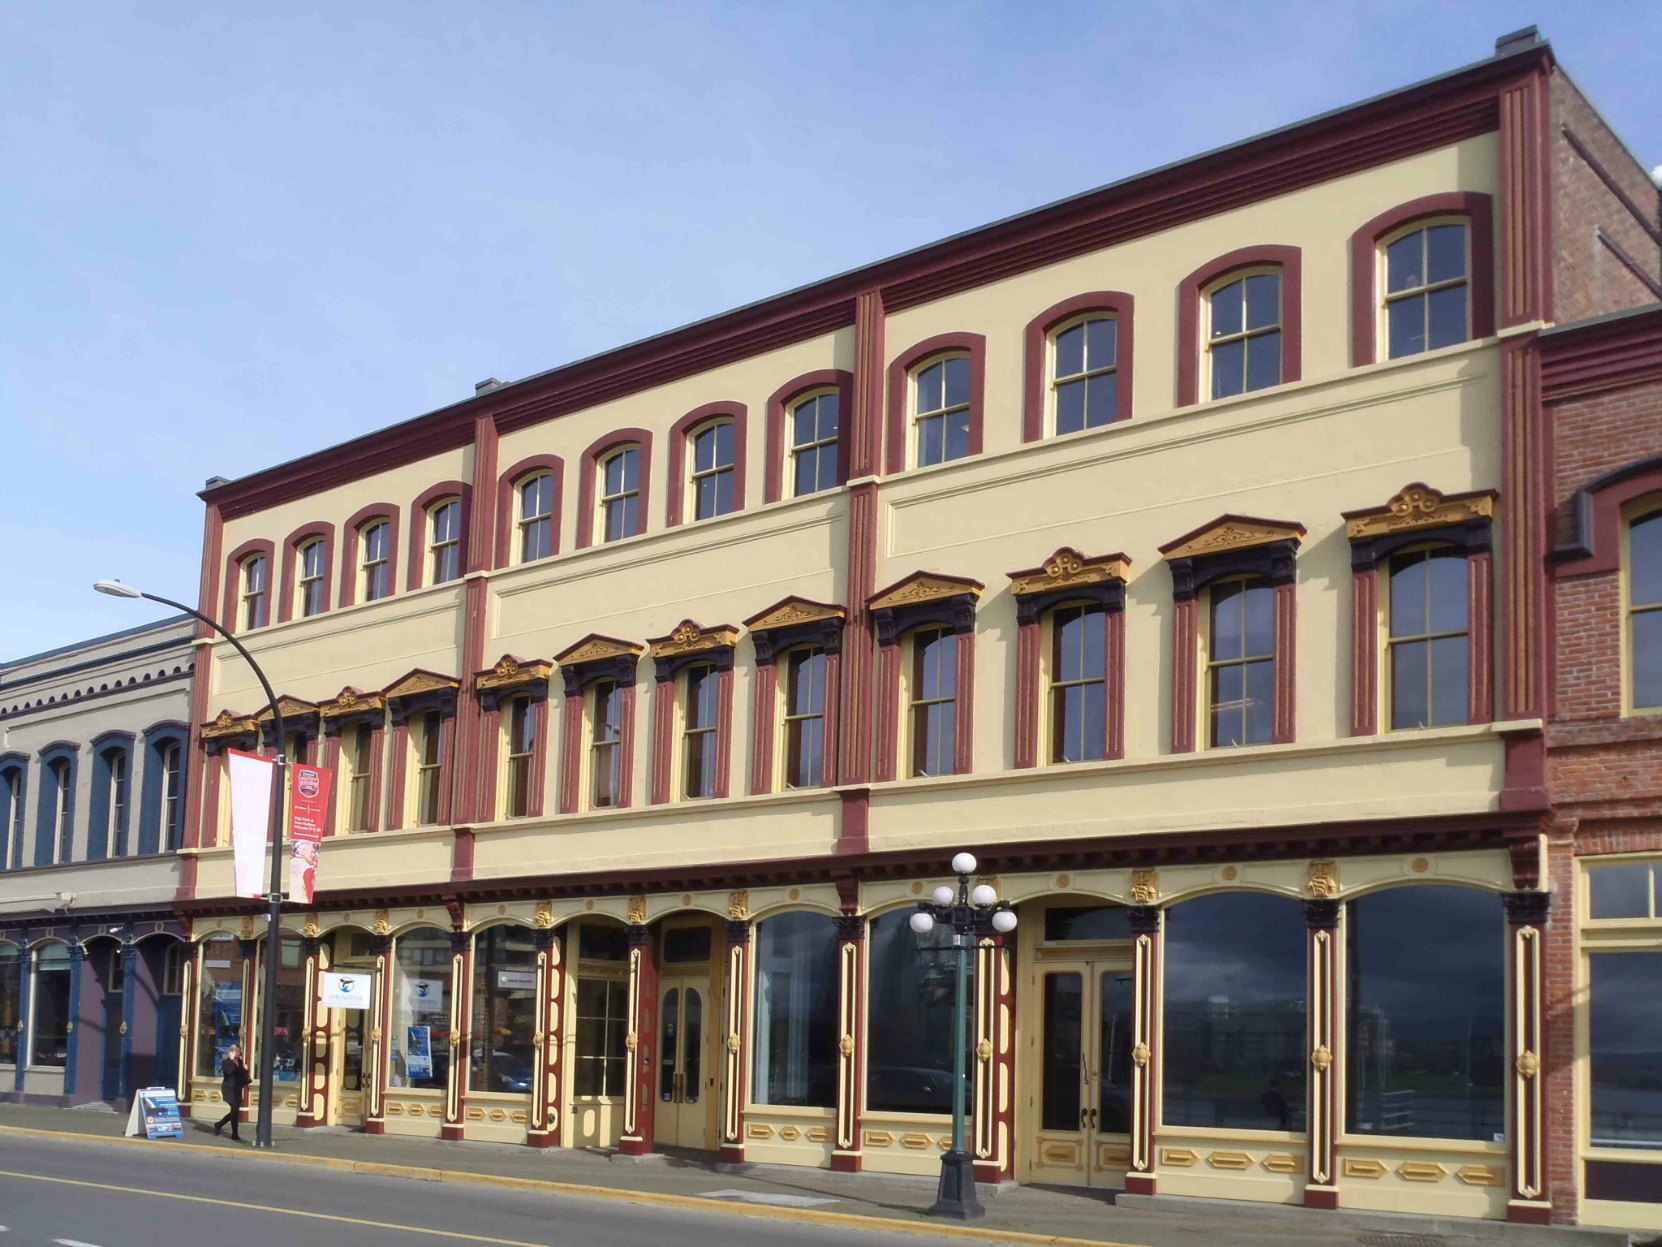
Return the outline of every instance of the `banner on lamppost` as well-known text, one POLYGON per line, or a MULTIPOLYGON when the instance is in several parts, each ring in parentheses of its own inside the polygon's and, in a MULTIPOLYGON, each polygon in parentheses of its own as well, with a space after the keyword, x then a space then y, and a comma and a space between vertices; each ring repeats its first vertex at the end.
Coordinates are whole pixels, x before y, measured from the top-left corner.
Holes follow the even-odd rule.
POLYGON ((333 770, 302 764, 292 764, 291 803, 291 842, 288 892, 291 899, 309 904, 313 902, 316 874, 332 786, 333 770))
POLYGON ((265 894, 262 869, 272 829, 271 810, 274 760, 232 748, 226 752, 231 805, 231 833, 237 896, 247 898, 263 898, 265 894))

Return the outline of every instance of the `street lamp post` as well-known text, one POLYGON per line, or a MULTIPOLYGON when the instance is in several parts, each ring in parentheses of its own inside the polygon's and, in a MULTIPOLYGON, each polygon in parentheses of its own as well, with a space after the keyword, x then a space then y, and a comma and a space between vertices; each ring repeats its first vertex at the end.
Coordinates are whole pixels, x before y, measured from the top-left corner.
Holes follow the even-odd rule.
POLYGON ((254 1144, 255 1148, 272 1148, 272 1114, 274 1099, 275 1045, 275 1010, 280 952, 280 921, 283 877, 284 805, 286 792, 285 723, 278 700, 266 676, 243 643, 213 619, 181 602, 145 592, 117 580, 100 580, 93 585, 96 591, 119 598, 143 598, 178 610, 209 626, 228 641, 251 667, 265 694, 273 716, 276 750, 276 766, 271 811, 271 848, 267 935, 260 1034, 260 1086, 254 1144))
POLYGON ((955 980, 953 1114, 951 1149, 943 1155, 937 1199, 927 1212, 931 1215, 968 1220, 986 1215, 976 1195, 972 1156, 965 1146, 965 1049, 968 1025, 970 955, 976 936, 990 932, 1007 933, 1015 929, 1018 918, 1008 902, 999 899, 991 885, 981 884, 971 888, 970 878, 978 866, 974 855, 962 851, 952 859, 952 869, 959 877, 956 891, 946 884, 934 890, 932 902, 919 902, 909 924, 918 935, 927 935, 939 922, 952 930, 956 961, 955 980))

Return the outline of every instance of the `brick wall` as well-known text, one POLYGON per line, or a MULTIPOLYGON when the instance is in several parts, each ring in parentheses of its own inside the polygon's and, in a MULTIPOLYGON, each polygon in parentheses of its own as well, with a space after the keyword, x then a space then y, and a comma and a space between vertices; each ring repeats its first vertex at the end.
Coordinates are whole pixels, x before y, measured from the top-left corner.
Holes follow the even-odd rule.
POLYGON ((1599 237, 1600 230, 1657 281, 1662 281, 1662 197, 1646 172, 1561 69, 1552 76, 1552 145, 1554 240, 1554 319, 1560 324, 1655 302, 1659 296, 1634 275, 1599 237), (1623 203, 1565 133, 1566 127, 1590 153, 1592 159, 1640 208, 1643 221, 1623 203))

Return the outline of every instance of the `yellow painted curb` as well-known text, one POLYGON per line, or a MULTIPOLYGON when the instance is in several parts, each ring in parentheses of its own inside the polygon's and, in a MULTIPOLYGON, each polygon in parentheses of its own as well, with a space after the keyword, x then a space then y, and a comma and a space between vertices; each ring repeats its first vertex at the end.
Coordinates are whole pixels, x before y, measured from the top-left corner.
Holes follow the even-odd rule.
MULTIPOLYGON (((292 1163, 368 1175, 459 1183, 706 1212, 723 1212, 741 1216, 781 1219, 876 1232, 898 1232, 1046 1247, 1137 1247, 1106 1240, 1055 1236, 933 1221, 925 1223, 883 1217, 766 1205, 742 1204, 702 1197, 444 1169, 249 1149, 236 1150, 210 1145, 170 1141, 173 1150, 186 1149, 227 1157, 278 1163, 292 1163)), ((0 1133, 110 1144, 146 1144, 149 1140, 0 1125, 0 1133)))

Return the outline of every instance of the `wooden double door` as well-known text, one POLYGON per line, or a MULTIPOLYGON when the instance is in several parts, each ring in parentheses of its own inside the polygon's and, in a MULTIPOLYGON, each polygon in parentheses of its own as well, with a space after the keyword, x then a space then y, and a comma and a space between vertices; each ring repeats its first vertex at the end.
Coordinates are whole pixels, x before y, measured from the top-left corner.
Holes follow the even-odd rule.
POLYGON ((709 1034, 716 1022, 708 975, 690 976, 662 977, 659 988, 659 1064, 654 1088, 657 1099, 654 1134, 656 1144, 706 1150, 712 1146, 710 1128, 716 1097, 716 1067, 708 1056, 709 1034))
POLYGON ((1100 959, 1042 962, 1035 971, 1037 1004, 1036 1067, 1028 1076, 1032 1102, 1029 1112, 1029 1181, 1116 1189, 1123 1186, 1130 1153, 1133 1022, 1133 973, 1126 958, 1112 956, 1100 959))

